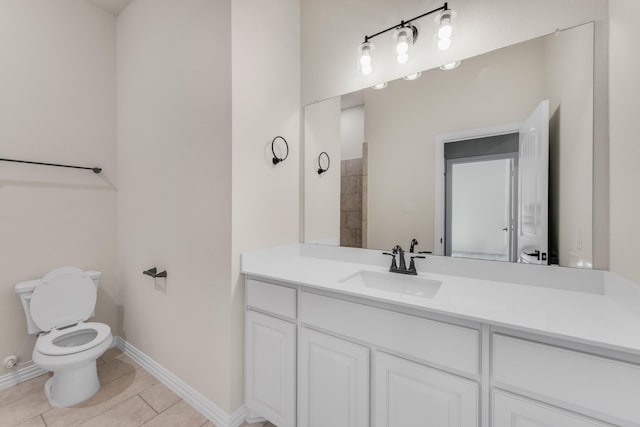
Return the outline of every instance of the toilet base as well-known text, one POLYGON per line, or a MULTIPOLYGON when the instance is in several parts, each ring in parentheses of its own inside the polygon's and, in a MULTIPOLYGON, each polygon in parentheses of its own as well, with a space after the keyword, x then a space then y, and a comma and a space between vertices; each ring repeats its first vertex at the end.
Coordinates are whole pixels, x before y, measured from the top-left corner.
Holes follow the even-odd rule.
POLYGON ((85 401, 93 396, 100 388, 100 384, 97 373, 96 359, 95 359, 69 370, 62 370, 54 372, 54 374, 44 385, 45 394, 51 406, 57 408, 69 407, 85 401))

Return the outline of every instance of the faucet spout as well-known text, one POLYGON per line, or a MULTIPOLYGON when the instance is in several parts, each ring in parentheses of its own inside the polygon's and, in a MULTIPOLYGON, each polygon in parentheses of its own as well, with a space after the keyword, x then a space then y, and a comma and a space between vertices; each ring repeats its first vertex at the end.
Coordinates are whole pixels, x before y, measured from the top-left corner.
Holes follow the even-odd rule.
POLYGON ((398 271, 403 272, 407 270, 406 265, 405 257, 405 253, 401 246, 397 245, 393 248, 393 252, 397 254, 399 259, 399 264, 398 271))

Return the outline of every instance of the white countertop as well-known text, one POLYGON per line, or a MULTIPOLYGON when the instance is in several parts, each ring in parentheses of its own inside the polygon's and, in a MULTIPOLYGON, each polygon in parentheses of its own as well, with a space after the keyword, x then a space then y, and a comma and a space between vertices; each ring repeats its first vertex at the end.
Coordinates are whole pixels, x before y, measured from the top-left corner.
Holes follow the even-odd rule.
MULTIPOLYGON (((299 249, 309 245, 290 246, 252 252, 243 255, 242 272, 250 276, 268 279, 420 309, 464 319, 536 333, 581 343, 640 355, 640 317, 616 296, 623 295, 626 299, 640 297, 639 288, 618 290, 614 286, 631 286, 626 282, 612 286, 615 295, 559 289, 552 287, 510 283, 494 279, 488 280, 441 273, 429 272, 428 260, 417 265, 420 277, 443 282, 433 299, 370 288, 350 286, 340 282, 359 271, 386 272, 388 268, 370 263, 372 251, 361 250, 364 255, 363 262, 345 262, 323 256, 317 258, 307 251, 299 249)), ((496 271, 495 276, 500 276, 501 263, 491 263, 491 267, 496 271)), ((546 268, 552 271, 540 275, 554 274, 551 266, 546 268)), ((522 269, 530 275, 532 270, 522 269)), ((577 270, 575 274, 585 274, 577 270)), ((389 273, 392 280, 395 274, 389 273)), ((351 255, 358 253, 350 250, 351 255)), ((505 264, 505 268, 514 268, 505 264)), ((382 261, 389 261, 382 256, 382 261)))

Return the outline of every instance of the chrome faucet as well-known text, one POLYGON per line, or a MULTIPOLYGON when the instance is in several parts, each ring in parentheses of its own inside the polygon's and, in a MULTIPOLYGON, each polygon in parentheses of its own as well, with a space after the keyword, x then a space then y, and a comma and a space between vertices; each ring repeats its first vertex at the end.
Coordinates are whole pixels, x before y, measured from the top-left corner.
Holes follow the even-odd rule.
POLYGON ((410 275, 417 275, 414 258, 423 259, 426 257, 425 256, 419 255, 412 255, 410 263, 409 268, 406 267, 405 255, 404 251, 400 245, 395 245, 391 253, 387 252, 383 252, 384 255, 387 255, 392 257, 391 265, 389 271, 393 273, 405 274, 410 275), (400 265, 398 266, 396 262, 396 256, 399 256, 400 265))

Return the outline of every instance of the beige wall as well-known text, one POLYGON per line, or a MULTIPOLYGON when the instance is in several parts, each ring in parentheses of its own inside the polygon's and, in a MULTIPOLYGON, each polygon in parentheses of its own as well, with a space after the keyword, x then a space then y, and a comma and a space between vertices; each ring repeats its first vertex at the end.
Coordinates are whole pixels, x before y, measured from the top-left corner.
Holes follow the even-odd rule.
POLYGON ((386 35, 373 39, 376 45, 373 74, 366 77, 358 73, 357 62, 357 48, 366 34, 370 34, 396 24, 402 19, 413 17, 440 6, 442 2, 416 0, 390 1, 353 0, 346 2, 342 0, 302 0, 302 100, 305 104, 365 88, 382 81, 388 81, 419 71, 432 68, 456 59, 468 58, 509 45, 551 33, 558 28, 566 28, 593 20, 604 19, 607 15, 607 0, 558 1, 554 0, 493 0, 456 2, 449 5, 458 12, 452 48, 444 52, 439 51, 431 42, 435 29, 432 18, 428 17, 417 22, 421 31, 418 43, 409 62, 402 66, 393 61, 392 37, 386 35))
MULTIPOLYGON (((0 163, 0 301, 0 358, 16 353, 25 361, 30 360, 34 341, 27 333, 23 310, 14 291, 16 282, 41 277, 53 268, 68 265, 102 271, 103 277, 99 291, 95 320, 108 323, 118 334, 115 265, 116 200, 115 103, 115 17, 81 0, 5 0, 0 3, 0 101, 1 157, 38 161, 103 167, 103 174, 95 175, 89 171, 0 163)), ((0 366, 0 375, 7 372, 0 366)))
POLYGON ((243 366, 243 280, 239 274, 240 253, 246 250, 299 242, 300 236, 300 164, 301 160, 300 133, 300 12, 298 0, 275 0, 267 2, 258 2, 246 0, 232 0, 233 139, 233 230, 231 283, 231 364, 225 368, 231 369, 231 410, 238 408, 243 402, 242 370, 243 366), (275 167, 272 162, 270 142, 277 135, 285 136, 289 144, 289 158, 275 167))
POLYGON ((225 410, 230 410, 231 355, 230 351, 231 177, 231 2, 203 0, 135 0, 118 16, 117 41, 118 113, 118 275, 123 307, 123 337, 225 410), (152 266, 168 270, 167 293, 154 290, 153 280, 141 273, 152 266))
POLYGON ((496 51, 464 61, 459 68, 447 72, 437 69, 424 72, 420 79, 413 81, 398 80, 390 82, 386 90, 365 90, 365 137, 368 143, 368 247, 377 249, 390 248, 396 244, 407 245, 415 237, 420 243, 420 250, 433 250, 435 197, 435 141, 438 134, 519 122, 525 120, 544 97, 543 49, 542 40, 536 40, 496 51), (409 205, 413 212, 406 212, 409 205), (486 108, 489 99, 491 108, 486 108))
POLYGON ((560 265, 570 267, 579 267, 591 265, 593 261, 593 241, 592 237, 593 217, 593 202, 594 90, 594 29, 592 24, 588 24, 544 38, 544 57, 545 93, 550 102, 550 184, 549 195, 552 201, 551 206, 554 210, 549 216, 555 220, 552 226, 557 244, 560 265))
POLYGON ((640 140, 636 127, 640 121, 640 111, 637 104, 640 94, 640 61, 636 53, 638 48, 637 42, 640 38, 640 27, 637 22, 637 18, 640 14, 640 3, 635 0, 611 0, 610 5, 610 94, 611 180, 610 208, 611 222, 611 270, 636 282, 640 282, 640 270, 637 257, 640 252, 640 229, 636 226, 640 210, 640 193, 637 188, 640 181, 640 169, 637 164, 640 157, 640 140))
POLYGON ((336 245, 340 245, 341 163, 341 104, 340 97, 335 97, 324 101, 306 106, 304 114, 304 133, 305 141, 304 164, 305 178, 304 182, 305 190, 305 226, 304 241, 310 243, 322 243, 336 245), (331 161, 331 166, 328 171, 320 175, 317 173, 318 165, 318 156, 323 151, 329 154, 331 161))

